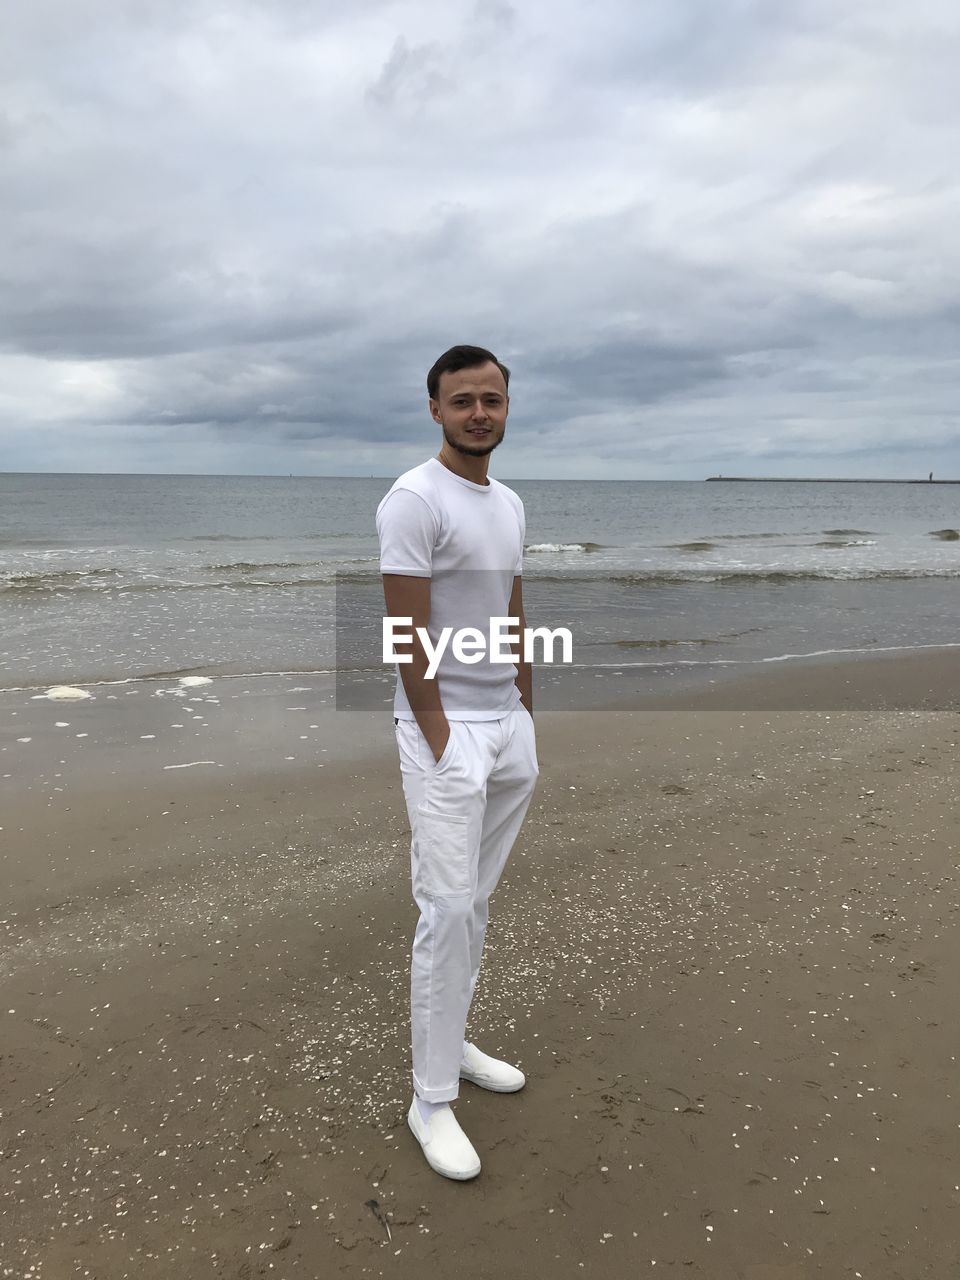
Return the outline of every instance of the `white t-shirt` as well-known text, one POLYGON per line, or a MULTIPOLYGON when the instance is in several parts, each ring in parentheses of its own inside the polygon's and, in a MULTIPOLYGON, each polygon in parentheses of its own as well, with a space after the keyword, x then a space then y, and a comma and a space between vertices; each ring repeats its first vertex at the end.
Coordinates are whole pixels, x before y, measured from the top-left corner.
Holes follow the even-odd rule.
MULTIPOLYGON (((381 573, 431 578, 431 611, 428 632, 434 647, 443 627, 475 627, 487 638, 492 617, 509 617, 509 602, 515 575, 521 575, 525 524, 522 500, 510 489, 494 479, 484 486, 465 480, 434 458, 399 477, 377 509, 381 573)), ((448 720, 488 720, 503 718, 519 700, 514 663, 490 663, 488 651, 480 662, 469 664, 458 661, 448 643, 437 671, 441 702, 448 720)), ((394 715, 401 719, 414 719, 398 670, 394 715)))

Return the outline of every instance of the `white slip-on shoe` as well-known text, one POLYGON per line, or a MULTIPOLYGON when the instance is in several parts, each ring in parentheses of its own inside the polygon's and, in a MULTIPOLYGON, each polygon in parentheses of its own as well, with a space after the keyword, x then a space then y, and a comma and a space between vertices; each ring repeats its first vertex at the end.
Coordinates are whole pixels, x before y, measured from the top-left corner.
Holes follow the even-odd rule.
POLYGON ((525 1084, 525 1075, 516 1067, 485 1054, 469 1042, 465 1042, 465 1047, 460 1069, 460 1077, 490 1091, 507 1093, 519 1091, 525 1084))
POLYGON ((459 1125, 449 1105, 433 1113, 429 1120, 423 1120, 415 1097, 407 1116, 408 1126, 420 1145, 428 1164, 438 1173, 445 1177, 456 1180, 468 1180, 477 1176, 481 1169, 480 1160, 473 1146, 459 1125))

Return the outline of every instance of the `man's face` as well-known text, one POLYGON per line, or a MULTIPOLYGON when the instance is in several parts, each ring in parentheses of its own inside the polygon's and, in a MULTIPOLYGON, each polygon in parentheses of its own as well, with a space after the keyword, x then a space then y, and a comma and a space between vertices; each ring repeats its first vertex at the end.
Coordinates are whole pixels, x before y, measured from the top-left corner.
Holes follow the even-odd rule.
POLYGON ((429 401, 431 412, 435 421, 442 426, 444 437, 450 447, 467 456, 481 457, 491 453, 503 439, 509 404, 504 377, 495 363, 486 364, 440 375, 437 398, 429 401))

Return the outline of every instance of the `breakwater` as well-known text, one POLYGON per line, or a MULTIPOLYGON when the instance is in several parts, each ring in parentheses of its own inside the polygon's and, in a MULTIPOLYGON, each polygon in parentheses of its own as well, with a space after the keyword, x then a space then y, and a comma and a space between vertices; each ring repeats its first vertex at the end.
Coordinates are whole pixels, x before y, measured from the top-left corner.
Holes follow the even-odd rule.
POLYGON ((752 482, 775 483, 817 483, 878 484, 920 484, 925 485, 948 484, 960 484, 960 479, 903 479, 832 477, 776 477, 754 476, 732 476, 719 475, 706 477, 706 482, 752 482))

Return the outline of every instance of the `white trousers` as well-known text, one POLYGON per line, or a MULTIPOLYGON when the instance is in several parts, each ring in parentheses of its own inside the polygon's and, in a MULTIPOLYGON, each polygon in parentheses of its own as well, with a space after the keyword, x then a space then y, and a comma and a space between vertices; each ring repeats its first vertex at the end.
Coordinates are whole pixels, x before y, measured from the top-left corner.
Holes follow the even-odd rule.
POLYGON ((421 912, 413 943, 411 973, 411 1013, 413 1081, 416 1094, 425 1101, 444 1102, 457 1098, 467 1016, 479 973, 490 897, 498 882, 529 805, 539 773, 533 719, 520 702, 504 719, 485 721, 450 721, 450 738, 438 762, 415 720, 401 720, 396 727, 404 791, 412 835, 411 864, 413 896, 421 912))

